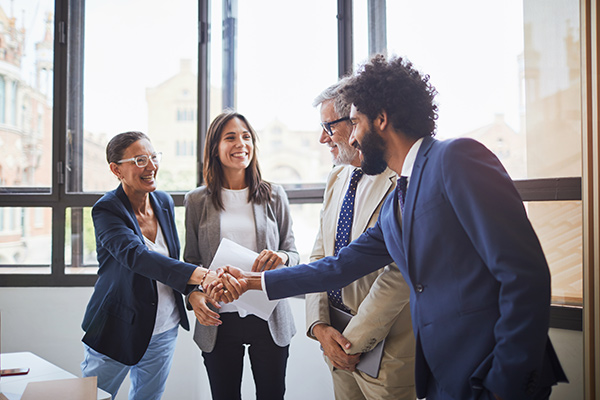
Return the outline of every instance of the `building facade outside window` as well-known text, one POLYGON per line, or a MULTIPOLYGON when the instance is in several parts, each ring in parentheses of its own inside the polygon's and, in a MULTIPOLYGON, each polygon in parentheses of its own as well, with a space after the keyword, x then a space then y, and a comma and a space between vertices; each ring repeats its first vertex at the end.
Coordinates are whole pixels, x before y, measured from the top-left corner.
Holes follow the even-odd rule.
MULTIPOLYGON (((164 155, 159 176, 161 189, 173 192, 179 208, 184 194, 199 183, 202 140, 199 109, 200 97, 208 97, 208 121, 229 106, 246 115, 259 134, 258 150, 265 179, 284 185, 292 194, 322 189, 331 164, 327 149, 319 143, 319 113, 311 104, 315 96, 338 78, 337 2, 312 1, 286 4, 273 0, 247 2, 209 1, 208 29, 198 34, 199 3, 182 0, 148 7, 142 0, 123 0, 117 17, 111 3, 95 0, 81 3, 47 1, 13 3, 0 0, 0 176, 3 223, 0 243, 12 256, 3 258, 0 274, 8 276, 23 274, 84 273, 93 278, 96 265, 89 210, 98 197, 118 184, 105 163, 105 145, 113 135, 128 130, 144 130, 164 155), (198 42, 210 44, 208 58, 199 59, 198 42), (205 61, 207 72, 205 92, 199 92, 203 78, 198 73, 205 61), (84 32, 81 53, 69 40, 84 32), (157 30, 143 22, 159 18, 164 29, 157 30), (79 98, 68 88, 69 82, 81 85, 79 98), (70 24, 63 25, 66 7, 72 7, 70 24), (55 80, 55 58, 61 67, 60 76, 55 80), (70 29, 64 37, 53 38, 62 29, 70 29), (108 30, 105 22, 117 18, 108 30), (319 27, 311 30, 305 21, 319 27)), ((405 56, 430 75, 439 92, 440 112, 438 138, 468 136, 480 140, 498 155, 515 181, 581 177, 581 94, 579 1, 499 0, 483 4, 475 0, 439 1, 426 6, 418 2, 353 0, 353 68, 369 58, 368 36, 379 27, 369 25, 369 4, 385 5, 385 52, 405 56), (469 11, 447 18, 455 8, 469 11)), ((526 206, 547 255, 553 276, 553 303, 579 307, 582 303, 582 250, 581 201, 526 201, 526 206)), ((303 260, 307 260, 313 243, 320 206, 318 196, 307 201, 292 199, 295 227, 303 260)))

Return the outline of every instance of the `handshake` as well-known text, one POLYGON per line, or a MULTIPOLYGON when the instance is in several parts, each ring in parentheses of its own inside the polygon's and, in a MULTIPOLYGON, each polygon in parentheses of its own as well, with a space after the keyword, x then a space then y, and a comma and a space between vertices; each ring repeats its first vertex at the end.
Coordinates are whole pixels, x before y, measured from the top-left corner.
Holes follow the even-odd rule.
POLYGON ((216 302, 220 302, 229 303, 237 299, 248 290, 248 280, 245 276, 245 272, 236 267, 230 266, 224 266, 216 270, 216 272, 209 272, 204 283, 201 285, 204 293, 216 302))
POLYGON ((217 326, 221 324, 220 315, 214 309, 218 310, 220 307, 219 302, 229 303, 237 299, 244 293, 249 290, 262 290, 261 277, 261 272, 273 269, 279 265, 287 263, 287 254, 264 249, 256 258, 250 272, 231 266, 218 267, 217 271, 206 271, 199 284, 204 291, 194 291, 188 297, 188 301, 194 311, 196 317, 200 324, 211 326, 217 326))

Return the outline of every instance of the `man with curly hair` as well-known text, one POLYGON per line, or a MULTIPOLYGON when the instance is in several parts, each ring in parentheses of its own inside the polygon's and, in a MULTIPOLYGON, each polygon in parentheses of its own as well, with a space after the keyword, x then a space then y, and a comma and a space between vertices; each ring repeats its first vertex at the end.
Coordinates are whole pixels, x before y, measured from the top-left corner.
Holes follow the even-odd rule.
MULTIPOLYGON (((416 396, 414 381, 414 365, 415 341, 412 329, 409 301, 410 289, 396 265, 390 264, 367 275, 336 291, 307 294, 306 303, 307 336, 319 341, 332 377, 335 400, 414 400, 416 396), (381 347, 382 356, 375 370, 362 367, 370 362, 362 355, 372 351, 377 354, 376 346, 381 347), (337 325, 335 316, 345 311, 353 316, 346 327, 337 325), (357 365, 362 358, 364 364, 357 365)), ((352 128, 349 122, 351 104, 344 102, 339 93, 348 79, 342 79, 319 94, 312 106, 320 106, 322 131, 318 140, 329 148, 334 166, 328 176, 317 235, 310 258, 311 262, 337 253, 341 248, 375 224, 385 199, 395 188, 396 174, 389 169, 375 176, 363 175, 359 151, 348 143, 352 128), (350 196, 353 200, 344 207, 344 203, 350 196), (351 218, 347 211, 352 209, 351 218)))
MULTIPOLYGON (((342 97, 352 105, 350 119, 354 129, 348 141, 361 152, 361 166, 366 174, 379 174, 388 167, 398 174, 398 191, 386 199, 376 224, 333 257, 328 257, 312 263, 257 275, 245 274, 249 288, 264 288, 271 299, 340 287, 392 261, 396 263, 411 289, 410 304, 416 343, 415 378, 417 396, 428 400, 499 399, 548 399, 554 384, 567 380, 548 336, 550 300, 550 275, 544 254, 513 182, 495 155, 477 141, 465 138, 442 141, 434 139, 438 109, 434 101, 436 91, 429 81, 429 77, 418 72, 409 61, 398 57, 389 60, 378 54, 344 87, 342 97)), ((240 271, 228 268, 234 275, 243 276, 240 271)))

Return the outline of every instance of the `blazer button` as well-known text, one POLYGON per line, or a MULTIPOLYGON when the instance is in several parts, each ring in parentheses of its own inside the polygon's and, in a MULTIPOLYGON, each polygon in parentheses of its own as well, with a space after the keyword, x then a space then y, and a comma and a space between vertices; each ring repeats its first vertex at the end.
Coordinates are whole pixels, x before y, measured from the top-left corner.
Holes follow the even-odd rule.
POLYGON ((415 288, 415 289, 418 293, 422 293, 424 290, 424 286, 421 284, 417 284, 415 288))
POLYGON ((151 303, 152 306, 156 306, 156 303, 154 302, 151 303))

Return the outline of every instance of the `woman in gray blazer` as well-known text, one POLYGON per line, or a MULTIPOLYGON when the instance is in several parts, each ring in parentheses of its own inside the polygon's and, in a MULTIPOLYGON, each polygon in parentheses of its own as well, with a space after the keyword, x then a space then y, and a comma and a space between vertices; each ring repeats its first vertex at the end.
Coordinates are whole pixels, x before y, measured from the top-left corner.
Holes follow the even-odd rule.
MULTIPOLYGON (((226 238, 259 253, 252 271, 270 270, 281 264, 289 266, 298 264, 299 258, 295 246, 288 199, 282 188, 262 180, 255 152, 256 134, 244 116, 233 111, 225 111, 214 119, 208 130, 204 152, 204 186, 191 191, 185 196, 186 222, 186 241, 184 256, 186 262, 206 266, 210 265, 221 240, 226 238)), ((288 301, 280 301, 267 321, 232 304, 219 304, 206 293, 195 291, 187 298, 197 317, 194 340, 201 350, 208 373, 213 399, 233 400, 241 398, 241 383, 245 345, 249 345, 249 353, 258 400, 283 399, 285 390, 285 374, 290 342, 296 331, 288 301)))

